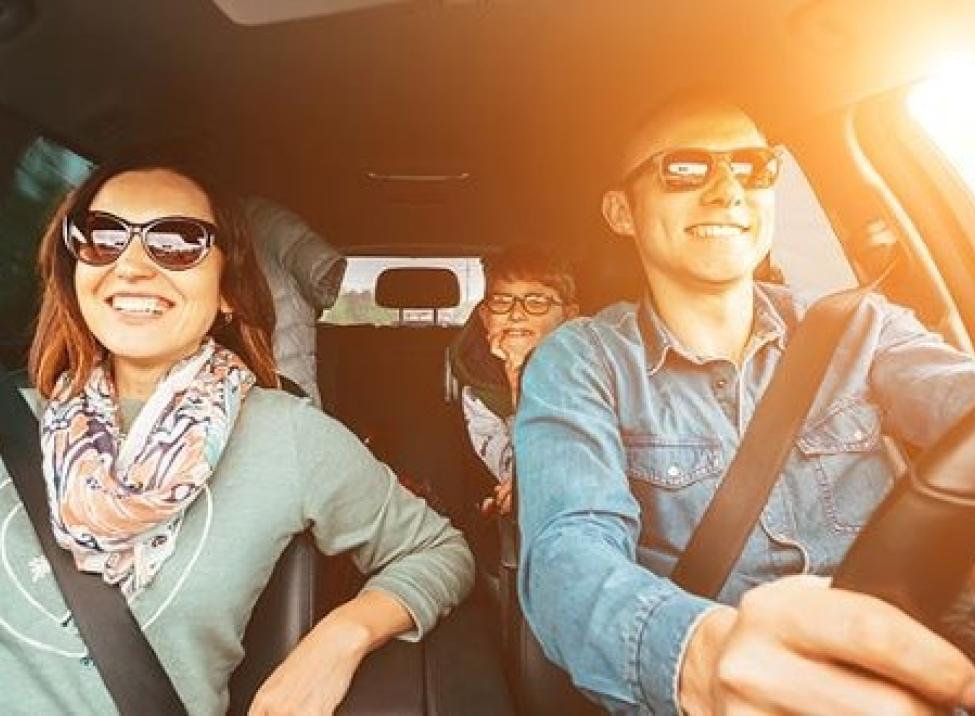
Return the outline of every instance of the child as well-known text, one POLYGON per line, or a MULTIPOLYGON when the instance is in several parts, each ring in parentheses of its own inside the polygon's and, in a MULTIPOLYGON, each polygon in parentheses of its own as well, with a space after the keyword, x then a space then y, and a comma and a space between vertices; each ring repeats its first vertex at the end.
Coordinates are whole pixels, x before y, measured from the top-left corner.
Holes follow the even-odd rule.
POLYGON ((472 319, 453 348, 452 358, 455 373, 462 384, 462 408, 474 450, 497 481, 491 493, 480 505, 481 512, 505 514, 511 510, 512 445, 511 426, 518 401, 521 370, 527 357, 542 339, 562 323, 578 314, 575 282, 565 262, 536 247, 517 246, 483 260, 486 285, 485 297, 477 307, 477 320, 472 319))

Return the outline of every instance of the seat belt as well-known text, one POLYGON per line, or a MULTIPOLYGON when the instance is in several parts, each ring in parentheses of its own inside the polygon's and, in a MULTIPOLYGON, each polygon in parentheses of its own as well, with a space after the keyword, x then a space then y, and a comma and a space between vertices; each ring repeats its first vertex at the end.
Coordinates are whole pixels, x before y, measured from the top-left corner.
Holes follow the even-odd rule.
POLYGON ((99 575, 87 574, 78 570, 70 553, 57 544, 50 525, 50 515, 45 482, 42 475, 40 438, 37 419, 11 380, 12 374, 0 376, 0 454, 37 535, 64 599, 91 657, 122 716, 146 715, 185 716, 186 710, 169 678, 135 618, 119 588, 104 582, 99 575))
MULTIPOLYGON (((758 404, 737 452, 671 575, 671 580, 690 592, 712 599, 717 596, 738 560, 794 445, 794 441, 816 396, 836 347, 862 298, 877 286, 888 273, 884 272, 876 281, 862 287, 826 296, 811 306, 792 335, 768 387, 758 404)), ((640 322, 650 320, 641 307, 640 322)))

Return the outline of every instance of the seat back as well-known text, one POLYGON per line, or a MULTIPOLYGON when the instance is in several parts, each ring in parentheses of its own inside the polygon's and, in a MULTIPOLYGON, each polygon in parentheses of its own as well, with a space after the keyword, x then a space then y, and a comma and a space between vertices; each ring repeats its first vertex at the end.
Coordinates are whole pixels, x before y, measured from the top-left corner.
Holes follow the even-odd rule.
POLYGON ((446 350, 458 333, 459 328, 440 326, 355 326, 319 325, 318 330, 319 382, 325 409, 359 436, 376 456, 391 467, 406 484, 429 488, 435 506, 454 516, 465 506, 461 476, 471 450, 454 392, 450 384, 446 350))
POLYGON ((542 716, 562 716, 567 713, 576 716, 595 716, 604 712, 573 686, 567 673, 547 658, 525 619, 518 599, 516 582, 518 563, 518 527, 515 519, 509 516, 501 521, 500 592, 501 629, 504 660, 514 698, 520 713, 542 716))
POLYGON ((471 453, 448 363, 448 348, 460 331, 458 327, 411 320, 409 310, 447 308, 457 305, 460 290, 455 274, 447 269, 399 268, 385 270, 376 282, 376 304, 402 312, 398 325, 319 325, 317 332, 318 377, 324 408, 356 433, 377 457, 388 464, 408 486, 415 488, 436 508, 458 520, 467 504, 462 475, 471 453))
POLYGON ((230 679, 230 714, 246 714, 256 690, 313 626, 315 619, 315 576, 317 551, 307 535, 298 535, 279 558, 270 580, 255 606, 243 640, 245 657, 230 679))
MULTIPOLYGON (((230 698, 229 714, 246 714, 256 690, 313 626, 316 620, 317 552, 307 533, 295 537, 278 559, 269 581, 255 605, 243 641, 245 657, 232 676, 229 684, 230 698)), ((307 397, 304 391, 290 379, 278 375, 284 390, 298 397, 307 397)))

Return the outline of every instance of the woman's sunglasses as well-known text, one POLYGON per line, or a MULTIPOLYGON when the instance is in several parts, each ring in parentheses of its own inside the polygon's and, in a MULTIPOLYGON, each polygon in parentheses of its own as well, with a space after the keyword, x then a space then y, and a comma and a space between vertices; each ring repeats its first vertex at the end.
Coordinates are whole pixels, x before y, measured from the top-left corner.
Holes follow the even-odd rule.
POLYGON ((652 164, 656 164, 659 177, 665 189, 672 192, 695 190, 705 186, 711 181, 719 164, 726 164, 737 181, 746 189, 765 189, 773 186, 778 177, 781 166, 780 154, 771 147, 749 147, 722 152, 717 152, 696 148, 679 148, 666 150, 653 154, 630 171, 624 179, 624 185, 628 185, 652 164))
POLYGON ((145 253, 161 268, 172 271, 186 270, 198 264, 205 258, 215 241, 216 229, 214 225, 202 220, 182 217, 164 217, 142 224, 131 223, 106 212, 88 211, 74 216, 65 217, 62 228, 63 239, 68 251, 78 260, 91 266, 106 266, 116 261, 124 252, 135 235, 139 235, 145 253))

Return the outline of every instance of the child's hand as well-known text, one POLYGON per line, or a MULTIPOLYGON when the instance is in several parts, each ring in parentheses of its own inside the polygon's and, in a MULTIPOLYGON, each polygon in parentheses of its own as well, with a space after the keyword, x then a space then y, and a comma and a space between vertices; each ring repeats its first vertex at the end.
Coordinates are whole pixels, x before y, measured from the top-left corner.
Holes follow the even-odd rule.
POLYGON ((508 332, 500 331, 488 337, 491 354, 504 362, 504 369, 511 393, 512 405, 517 406, 519 398, 520 372, 528 356, 534 348, 537 341, 518 335, 513 335, 508 332))
POLYGON ((491 354, 503 361, 505 365, 506 374, 519 373, 528 355, 535 346, 535 341, 519 335, 513 335, 509 332, 500 331, 488 337, 491 354))
POLYGON ((497 511, 499 515, 505 515, 510 513, 512 508, 513 492, 513 482, 511 477, 500 482, 494 489, 494 500, 497 507, 497 511))
POLYGON ((480 508, 481 513, 486 517, 488 517, 496 514, 500 516, 510 513, 513 499, 512 480, 509 478, 502 481, 494 487, 493 496, 486 497, 481 503, 480 508))

